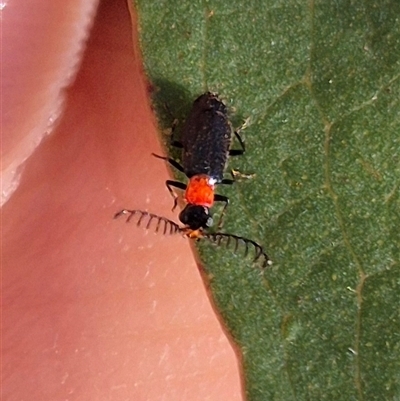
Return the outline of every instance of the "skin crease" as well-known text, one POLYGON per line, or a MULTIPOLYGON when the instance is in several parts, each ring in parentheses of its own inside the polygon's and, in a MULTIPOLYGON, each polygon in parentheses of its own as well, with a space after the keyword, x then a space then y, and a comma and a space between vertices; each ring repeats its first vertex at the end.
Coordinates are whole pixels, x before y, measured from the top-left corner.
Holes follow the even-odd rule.
POLYGON ((122 400, 187 400, 243 400, 238 359, 213 310, 188 240, 181 237, 158 235, 111 217, 123 207, 149 210, 177 221, 177 211, 171 212, 173 202, 163 182, 169 177, 166 165, 150 156, 150 152, 163 153, 158 141, 155 120, 150 108, 147 85, 142 74, 136 35, 137 26, 132 27, 128 7, 123 0, 101 1, 96 15, 96 3, 83 0, 44 2, 31 2, 28 8, 23 0, 9 0, 2 13, 5 59, 13 62, 2 65, 3 91, 3 119, 2 190, 10 195, 2 210, 2 400, 122 400), (19 183, 12 194, 16 168, 22 163, 19 183), (56 127, 48 128, 49 120, 60 114, 56 127), (51 133, 40 142, 46 127, 51 133), (93 28, 89 30, 91 18, 95 18, 93 28))

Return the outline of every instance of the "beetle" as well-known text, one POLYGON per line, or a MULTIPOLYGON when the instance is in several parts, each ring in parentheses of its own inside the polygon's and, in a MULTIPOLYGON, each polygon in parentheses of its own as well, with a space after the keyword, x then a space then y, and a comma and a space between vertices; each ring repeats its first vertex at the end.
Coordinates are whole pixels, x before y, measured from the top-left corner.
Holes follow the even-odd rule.
POLYGON ((227 107, 215 93, 207 92, 197 98, 194 102, 191 110, 182 130, 181 141, 172 141, 173 145, 182 149, 182 164, 171 158, 157 155, 153 153, 153 156, 167 161, 174 167, 185 174, 189 180, 188 184, 173 180, 167 180, 166 185, 174 200, 173 211, 177 205, 177 197, 174 193, 172 187, 186 191, 184 197, 186 205, 179 215, 179 220, 186 226, 192 230, 212 227, 213 221, 210 211, 215 201, 224 203, 218 227, 222 225, 222 219, 229 202, 229 198, 223 195, 214 193, 217 184, 226 184, 230 185, 234 183, 234 173, 231 180, 223 177, 227 164, 228 156, 242 155, 245 151, 245 144, 238 132, 233 129, 228 117, 227 107), (236 137, 240 145, 241 149, 231 149, 232 133, 236 137))

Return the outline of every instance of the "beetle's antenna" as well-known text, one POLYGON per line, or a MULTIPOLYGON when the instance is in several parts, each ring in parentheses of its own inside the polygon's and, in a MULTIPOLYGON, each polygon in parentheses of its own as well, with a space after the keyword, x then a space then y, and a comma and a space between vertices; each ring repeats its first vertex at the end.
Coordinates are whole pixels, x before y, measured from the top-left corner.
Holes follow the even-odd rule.
POLYGON ((155 231, 157 234, 160 230, 165 236, 166 234, 170 235, 179 233, 183 232, 179 225, 168 219, 164 217, 153 214, 145 211, 139 210, 133 210, 123 209, 114 215, 114 219, 121 217, 122 215, 126 216, 126 222, 129 223, 135 216, 137 219, 136 224, 138 227, 144 224, 146 229, 150 229, 151 226, 155 224, 155 231))
POLYGON ((262 259, 262 267, 265 268, 273 264, 271 260, 260 245, 256 242, 250 239, 232 234, 219 232, 213 233, 208 233, 202 232, 200 238, 204 238, 215 244, 219 246, 223 244, 228 248, 233 245, 234 247, 234 252, 236 252, 241 244, 244 245, 245 249, 244 253, 246 257, 251 247, 254 249, 254 262, 261 261, 262 259))
POLYGON ((114 215, 114 218, 118 218, 122 216, 126 216, 126 222, 129 223, 132 219, 136 218, 136 224, 139 228, 142 224, 147 230, 155 225, 155 233, 161 232, 165 235, 171 235, 180 233, 189 238, 196 240, 205 239, 218 246, 224 245, 228 249, 233 245, 233 251, 236 253, 240 245, 244 245, 244 257, 248 255, 250 248, 254 248, 254 262, 262 261, 262 269, 272 264, 272 262, 261 246, 256 242, 250 239, 232 234, 219 232, 209 233, 201 229, 193 230, 188 227, 181 227, 173 221, 161 216, 141 210, 135 210, 123 209, 114 215))

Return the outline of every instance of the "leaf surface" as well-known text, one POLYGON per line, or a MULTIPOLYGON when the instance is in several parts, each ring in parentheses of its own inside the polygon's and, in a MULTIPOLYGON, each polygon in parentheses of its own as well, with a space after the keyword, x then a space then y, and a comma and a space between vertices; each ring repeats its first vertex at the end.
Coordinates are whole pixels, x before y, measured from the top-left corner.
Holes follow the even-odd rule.
POLYGON ((195 97, 208 90, 219 93, 230 109, 233 125, 237 127, 249 118, 248 128, 241 132, 246 141, 246 155, 230 159, 229 167, 256 176, 250 180, 240 179, 234 186, 218 186, 218 192, 229 196, 231 202, 224 220, 224 231, 250 238, 262 244, 274 263, 263 275, 244 253, 202 243, 200 249, 218 307, 243 352, 248 400, 400 400, 400 394, 400 155, 400 4, 397 0, 371 1, 237 1, 138 1, 136 5, 139 15, 142 48, 146 71, 154 86, 154 96, 162 127, 167 129, 175 118, 183 121, 195 97))

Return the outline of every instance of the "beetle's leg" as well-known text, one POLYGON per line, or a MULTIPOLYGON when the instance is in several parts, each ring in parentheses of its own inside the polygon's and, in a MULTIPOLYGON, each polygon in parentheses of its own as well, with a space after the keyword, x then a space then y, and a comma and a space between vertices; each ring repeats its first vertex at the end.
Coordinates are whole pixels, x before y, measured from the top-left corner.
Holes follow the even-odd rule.
POLYGON ((215 194, 214 197, 214 201, 220 202, 224 202, 225 204, 221 213, 219 221, 217 226, 218 230, 222 228, 223 220, 224 215, 226 210, 229 203, 229 198, 223 195, 217 194, 215 194))
POLYGON ((235 135, 240 145, 241 149, 230 149, 229 152, 229 156, 234 156, 243 155, 245 152, 245 144, 238 131, 240 130, 240 129, 236 131, 234 131, 234 135, 235 135))
POLYGON ((166 185, 171 195, 174 199, 174 205, 172 209, 172 212, 177 207, 178 197, 179 196, 176 196, 172 188, 173 187, 184 190, 186 190, 186 184, 176 181, 171 180, 167 180, 166 183, 166 185))
MULTIPOLYGON (((235 183, 235 179, 223 179, 220 183, 220 184, 231 185, 235 183)), ((231 176, 234 177, 234 175, 231 176)))
POLYGON ((184 173, 184 169, 182 165, 176 161, 174 159, 158 155, 154 153, 152 153, 153 156, 160 159, 167 161, 169 163, 178 170, 184 173))

